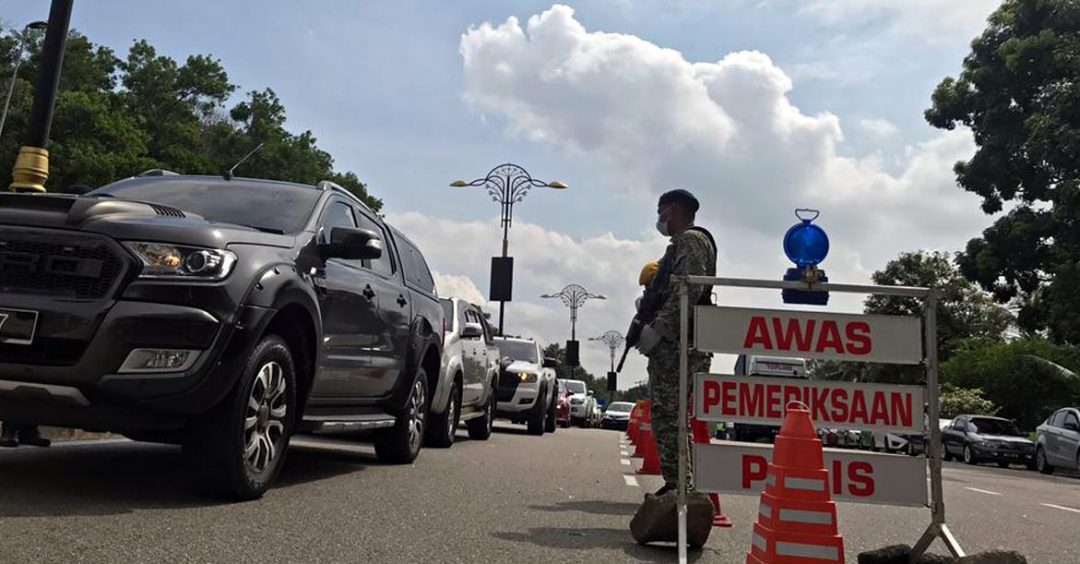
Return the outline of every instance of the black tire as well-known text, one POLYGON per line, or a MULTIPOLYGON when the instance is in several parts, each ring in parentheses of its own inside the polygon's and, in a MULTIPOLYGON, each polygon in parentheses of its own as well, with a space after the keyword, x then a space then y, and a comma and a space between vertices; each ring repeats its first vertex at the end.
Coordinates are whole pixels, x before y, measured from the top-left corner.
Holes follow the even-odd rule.
POLYGON ((477 440, 488 440, 492 434, 493 430, 493 422, 495 417, 496 407, 496 392, 495 388, 491 388, 489 392, 489 397, 488 402, 484 409, 484 415, 480 417, 472 419, 467 422, 467 426, 470 439, 477 440))
POLYGON ((282 468, 296 415, 296 378, 292 354, 284 340, 276 335, 268 335, 258 343, 243 365, 239 379, 228 396, 193 428, 193 433, 184 444, 184 454, 202 482, 213 493, 235 500, 252 500, 261 497, 274 481, 282 468))
POLYGON ((542 389, 533 408, 530 412, 527 422, 527 432, 531 435, 540 436, 544 434, 545 426, 545 421, 547 412, 546 407, 540 399, 546 394, 542 389))
POLYGON ((394 426, 377 432, 374 439, 376 454, 380 461, 395 464, 410 464, 416 459, 421 451, 428 413, 427 408, 428 404, 427 379, 426 371, 422 367, 418 367, 405 407, 398 415, 394 426))
POLYGON ((438 448, 450 448, 454 443, 459 422, 462 399, 460 387, 456 379, 451 384, 450 396, 444 413, 440 415, 431 414, 431 422, 425 433, 425 445, 438 448))
POLYGON ((963 460, 966 464, 973 465, 977 465, 979 462, 971 448, 970 445, 964 445, 963 452, 963 460))
POLYGON ((952 461, 954 457, 949 451, 945 444, 941 442, 941 459, 944 461, 952 461))
POLYGON ((545 418, 545 423, 544 430, 548 433, 553 433, 557 431, 556 408, 556 404, 554 396, 550 405, 548 408, 545 418))
POLYGON ((1054 468, 1048 462, 1046 458, 1044 448, 1041 446, 1037 448, 1035 466, 1040 473, 1048 475, 1054 473, 1054 468))
POLYGON ((1008 468, 1010 467, 1010 463, 1005 461, 1000 461, 996 463, 999 468, 1008 468))

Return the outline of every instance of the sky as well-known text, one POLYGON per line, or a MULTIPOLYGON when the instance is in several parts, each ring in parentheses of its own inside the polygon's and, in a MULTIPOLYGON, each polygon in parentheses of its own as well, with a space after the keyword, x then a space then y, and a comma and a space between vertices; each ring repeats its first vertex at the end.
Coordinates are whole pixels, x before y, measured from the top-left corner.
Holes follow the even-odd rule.
MULTIPOLYGON (((861 283, 901 252, 922 249, 956 251, 994 220, 979 210, 979 200, 956 187, 951 165, 970 156, 974 145, 969 131, 935 131, 921 118, 936 83, 958 71, 971 39, 981 31, 997 0, 587 0, 563 3, 489 0, 325 0, 318 3, 255 1, 122 2, 115 0, 77 0, 71 26, 122 55, 137 38, 176 58, 205 53, 219 58, 241 92, 272 87, 284 102, 291 131, 311 130, 342 170, 354 170, 385 203, 386 218, 420 245, 437 277, 440 293, 486 303, 489 260, 501 250, 498 208, 481 189, 450 189, 451 180, 480 178, 499 163, 516 162, 538 179, 565 181, 569 190, 534 189, 515 209, 509 251, 515 258, 514 301, 507 306, 507 332, 554 342, 569 338, 569 312, 560 302, 538 298, 574 282, 609 299, 588 301, 579 314, 578 339, 628 327, 639 269, 662 254, 667 241, 654 228, 657 195, 676 186, 694 192, 703 205, 697 222, 713 231, 719 246, 719 276, 777 279, 789 265, 780 244, 797 207, 817 208, 833 247, 823 266, 832 281, 861 283)), ((11 27, 48 16, 45 0, 0 1, 0 20, 11 27)), ((783 307, 775 291, 717 289, 715 296, 721 304, 783 307)), ((597 342, 582 344, 582 363, 596 375, 607 371, 608 351, 597 342)), ((646 378, 642 359, 634 353, 619 383, 623 389, 646 378)), ((830 309, 858 312, 862 297, 835 295, 830 309)), ((728 370, 732 359, 717 357, 713 370, 728 370)))

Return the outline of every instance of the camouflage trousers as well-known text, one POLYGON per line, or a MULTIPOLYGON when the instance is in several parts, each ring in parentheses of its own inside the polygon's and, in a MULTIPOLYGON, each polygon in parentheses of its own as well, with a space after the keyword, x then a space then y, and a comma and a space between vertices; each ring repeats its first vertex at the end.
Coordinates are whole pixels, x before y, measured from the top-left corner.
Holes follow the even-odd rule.
MULTIPOLYGON (((667 483, 675 484, 678 480, 678 464, 679 446, 678 439, 679 395, 679 378, 680 356, 678 346, 665 341, 660 343, 651 353, 648 360, 649 392, 651 403, 651 424, 658 450, 663 477, 667 483)), ((687 388, 688 398, 693 386, 693 378, 696 373, 709 371, 711 363, 711 355, 690 350, 687 388)), ((690 479, 692 475, 693 444, 688 435, 687 483, 692 485, 690 479)))

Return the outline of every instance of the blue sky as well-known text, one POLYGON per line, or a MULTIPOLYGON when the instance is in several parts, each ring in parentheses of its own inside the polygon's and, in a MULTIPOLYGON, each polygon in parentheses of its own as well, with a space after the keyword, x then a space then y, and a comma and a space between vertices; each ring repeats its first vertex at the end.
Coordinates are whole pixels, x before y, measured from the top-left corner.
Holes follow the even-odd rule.
MULTIPOLYGON (((497 208, 481 191, 451 191, 450 180, 476 178, 503 161, 518 162, 539 178, 566 180, 569 191, 535 190, 516 211, 510 251, 518 256, 517 302, 510 307, 521 329, 549 341, 564 338, 565 313, 559 305, 530 298, 574 281, 611 295, 612 301, 583 311, 581 332, 597 334, 626 325, 639 264, 663 251, 664 241, 653 231, 655 195, 676 184, 698 192, 708 209, 702 220, 719 235, 722 270, 733 275, 773 277, 785 266, 778 244, 794 206, 817 206, 834 236, 834 253, 825 266, 858 283, 899 251, 926 248, 956 250, 990 221, 954 186, 949 166, 971 149, 969 136, 934 131, 921 119, 932 89, 944 76, 957 73, 968 44, 996 3, 991 0, 724 0, 585 0, 554 9, 552 2, 459 1, 151 2, 76 0, 72 27, 123 55, 134 39, 146 39, 161 52, 182 60, 192 53, 219 57, 240 91, 272 87, 284 101, 291 130, 312 130, 340 168, 355 171, 386 204, 386 213, 425 248, 445 292, 481 299, 486 292, 487 258, 498 252, 497 208), (467 65, 462 53, 467 46, 475 61, 467 65)), ((46 0, 0 3, 0 18, 10 27, 48 16, 46 0)), ((586 362, 604 363, 606 351, 589 349, 586 362)), ((748 302, 771 305, 771 297, 748 302)))

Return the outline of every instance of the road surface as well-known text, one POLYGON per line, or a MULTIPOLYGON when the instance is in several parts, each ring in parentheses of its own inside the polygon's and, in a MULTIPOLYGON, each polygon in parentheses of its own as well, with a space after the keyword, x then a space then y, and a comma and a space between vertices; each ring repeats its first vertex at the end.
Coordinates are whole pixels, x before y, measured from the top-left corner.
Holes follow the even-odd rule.
MULTIPOLYGON (((290 451, 279 485, 260 501, 226 505, 203 497, 184 479, 179 448, 117 441, 62 445, 49 449, 0 450, 0 561, 7 562, 360 562, 666 562, 674 560, 674 549, 639 547, 631 538, 626 527, 645 489, 658 487, 658 477, 635 477, 622 452, 620 432, 561 428, 556 434, 532 438, 520 426, 502 425, 488 442, 469 441, 462 432, 452 450, 425 449, 414 466, 389 466, 378 463, 370 444, 347 438, 301 438, 290 451)), ((948 518, 958 539, 968 552, 1001 546, 1018 549, 1036 563, 1076 562, 1080 515, 1080 480, 1025 471, 946 464, 945 484, 948 518)), ((928 521, 929 510, 841 503, 840 524, 850 562, 862 550, 894 543, 914 543, 928 521)), ((706 549, 691 556, 697 562, 744 562, 750 530, 757 507, 756 496, 724 496, 723 508, 736 524, 732 529, 715 529, 706 549)))

